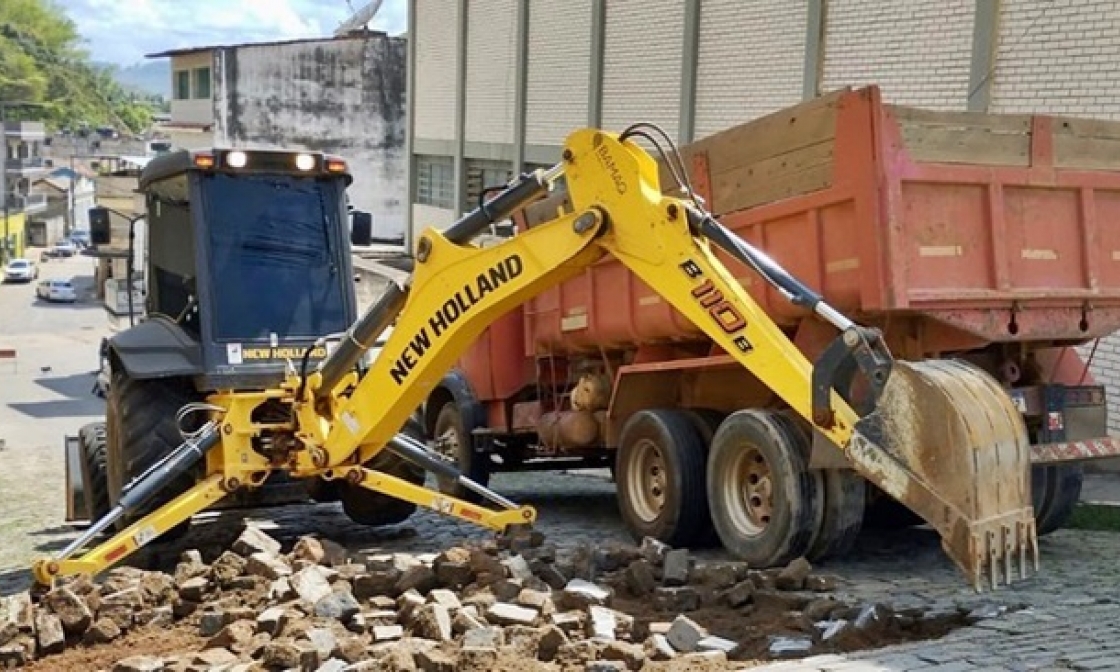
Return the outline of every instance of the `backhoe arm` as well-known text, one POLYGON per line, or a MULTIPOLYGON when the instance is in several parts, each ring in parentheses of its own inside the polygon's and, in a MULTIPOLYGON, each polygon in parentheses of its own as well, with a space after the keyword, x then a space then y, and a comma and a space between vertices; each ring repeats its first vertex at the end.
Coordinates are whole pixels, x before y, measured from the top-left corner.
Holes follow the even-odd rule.
POLYGON ((513 306, 582 271, 605 254, 612 255, 698 327, 845 454, 854 469, 936 527, 947 551, 979 589, 981 576, 1011 580, 1013 558, 1025 576, 1027 556, 1038 554, 1027 477, 1029 443, 1021 420, 999 385, 977 369, 941 362, 930 365, 893 361, 876 332, 854 324, 765 256, 722 227, 695 202, 662 195, 656 161, 638 145, 614 134, 587 128, 569 135, 560 166, 519 182, 441 234, 429 228, 419 240, 413 283, 387 299, 362 329, 370 339, 352 333, 354 343, 370 342, 397 316, 396 328, 368 374, 349 390, 341 382, 339 362, 360 354, 360 346, 326 364, 311 384, 322 414, 324 401, 330 401, 329 420, 305 436, 306 442, 323 447, 329 465, 368 459, 381 450, 448 369, 490 323, 513 306), (750 267, 786 297, 835 325, 841 334, 814 367, 711 251, 711 242, 750 267), (497 245, 481 250, 465 244, 492 221, 503 219, 544 192, 542 184, 562 174, 566 181, 572 210, 497 245), (861 416, 837 392, 847 389, 854 371, 869 383, 871 412, 861 416))

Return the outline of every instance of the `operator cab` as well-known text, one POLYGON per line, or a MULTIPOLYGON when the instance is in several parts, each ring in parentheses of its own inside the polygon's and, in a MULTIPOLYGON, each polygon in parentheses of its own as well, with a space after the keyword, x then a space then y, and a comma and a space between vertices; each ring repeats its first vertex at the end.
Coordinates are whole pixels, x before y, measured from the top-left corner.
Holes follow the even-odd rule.
MULTIPOLYGON (((353 180, 343 159, 316 152, 215 149, 199 151, 179 151, 154 158, 142 171, 139 187, 145 198, 147 215, 146 318, 143 334, 124 332, 113 340, 127 368, 148 368, 143 360, 161 359, 163 368, 195 379, 198 390, 275 384, 282 377, 286 361, 297 363, 318 338, 343 332, 357 318, 349 244, 368 244, 369 220, 350 227, 345 191, 353 180)), ((312 362, 326 356, 325 347, 314 348, 312 362)))

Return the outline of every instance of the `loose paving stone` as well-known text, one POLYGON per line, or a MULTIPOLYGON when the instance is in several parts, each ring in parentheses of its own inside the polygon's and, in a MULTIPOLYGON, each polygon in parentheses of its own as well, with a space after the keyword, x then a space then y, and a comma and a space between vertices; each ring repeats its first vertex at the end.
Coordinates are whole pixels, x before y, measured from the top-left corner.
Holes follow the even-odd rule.
POLYGON ((674 619, 666 637, 675 650, 683 652, 694 652, 699 642, 709 635, 707 630, 688 617, 682 614, 674 619))
POLYGON ((115 663, 111 672, 162 672, 165 668, 163 661, 159 658, 143 655, 131 656, 115 663))
POLYGON ((35 619, 35 626, 39 655, 46 655, 58 653, 65 649, 65 634, 61 619, 57 616, 47 613, 40 613, 35 619))
POLYGON ((799 557, 790 562, 778 575, 775 580, 776 586, 782 590, 800 590, 805 587, 805 582, 812 570, 810 563, 803 557, 799 557))
POLYGON ((276 555, 281 552, 281 544, 276 540, 256 527, 247 527, 232 545, 231 550, 247 558, 255 553, 260 552, 276 555))
MULTIPOLYGON (((51 591, 44 597, 44 605, 53 613, 58 616, 66 634, 77 636, 83 634, 93 621, 93 615, 85 600, 65 586, 51 591)), ((9 605, 18 610, 30 609, 30 601, 25 605, 21 602, 14 601, 9 605)), ((22 629, 18 620, 12 620, 13 625, 17 630, 22 629)))
POLYGON ((665 553, 663 561, 663 570, 662 583, 666 586, 683 586, 689 582, 691 570, 691 557, 687 549, 675 549, 665 553))
POLYGON ((315 603, 314 612, 316 616, 344 621, 350 618, 361 610, 361 606, 350 592, 330 592, 315 603))
POLYGON ((486 618, 492 622, 502 625, 531 625, 536 622, 539 615, 537 610, 506 603, 496 603, 486 611, 486 618))

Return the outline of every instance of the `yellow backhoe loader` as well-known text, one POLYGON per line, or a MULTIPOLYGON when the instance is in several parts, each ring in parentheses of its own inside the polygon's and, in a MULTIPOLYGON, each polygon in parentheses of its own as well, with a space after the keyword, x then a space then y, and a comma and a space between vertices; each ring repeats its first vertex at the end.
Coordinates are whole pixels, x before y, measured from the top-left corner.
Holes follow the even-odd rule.
MULTIPOLYGON (((179 409, 178 417, 201 416, 180 444, 129 484, 110 510, 56 558, 36 561, 33 575, 43 585, 62 575, 100 572, 234 492, 261 487, 274 474, 348 484, 506 533, 534 523, 537 513, 465 478, 420 442, 400 431, 428 392, 487 325, 542 290, 577 275, 608 254, 616 258, 771 390, 781 407, 835 447, 854 470, 927 521, 941 534, 944 548, 978 591, 1038 571, 1038 549, 1029 489, 1028 435, 1011 399, 987 373, 957 361, 894 361, 877 332, 853 323, 757 249, 732 234, 709 214, 690 188, 672 142, 651 124, 635 124, 620 134, 594 129, 581 129, 567 137, 561 164, 518 177, 500 193, 444 230, 426 229, 416 242, 414 271, 408 282, 390 287, 315 368, 296 357, 282 384, 270 388, 221 390, 179 409), (787 298, 834 326, 840 333, 818 362, 811 364, 748 294, 714 252, 716 248, 750 268, 787 298), (470 242, 483 231, 544 196, 563 177, 571 207, 499 244, 479 248, 470 242), (382 450, 457 482, 488 501, 475 505, 374 467, 382 450), (166 498, 165 485, 193 472, 199 462, 205 466, 190 488, 139 518, 137 513, 153 498, 166 498), (637 141, 651 142, 683 188, 679 197, 661 194, 658 160, 637 141), (394 330, 369 368, 359 366, 365 352, 390 325, 394 330), (120 519, 135 520, 104 542, 85 547, 120 519)), ((737 511, 714 516, 719 533, 721 519, 733 526, 737 511)), ((233 285, 217 292, 239 292, 233 285)))

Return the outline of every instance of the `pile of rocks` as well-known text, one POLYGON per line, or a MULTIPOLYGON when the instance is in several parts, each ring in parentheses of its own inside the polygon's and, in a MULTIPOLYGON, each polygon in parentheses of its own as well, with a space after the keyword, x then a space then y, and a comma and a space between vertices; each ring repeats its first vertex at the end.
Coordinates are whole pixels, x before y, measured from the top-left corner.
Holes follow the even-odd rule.
POLYGON ((729 658, 756 657, 759 637, 765 637, 764 657, 801 656, 843 641, 847 633, 905 626, 904 616, 879 605, 854 607, 821 595, 834 589, 835 579, 817 575, 803 558, 780 570, 750 571, 743 562, 698 566, 688 552, 647 539, 640 546, 582 547, 564 557, 538 537, 527 543, 487 543, 426 555, 356 555, 329 541, 304 536, 285 554, 279 543, 256 528, 247 528, 234 545, 207 565, 197 551, 186 551, 172 574, 121 567, 110 571, 99 585, 82 578, 57 586, 34 606, 27 594, 5 598, 0 606, 0 667, 57 654, 71 647, 106 645, 130 632, 147 628, 186 628, 203 638, 198 650, 166 658, 132 656, 116 663, 118 672, 219 669, 383 670, 465 671, 506 669, 638 670, 661 661, 679 661, 691 669, 723 669, 729 658), (701 625, 705 609, 742 617, 742 622, 716 635, 701 625), (767 615, 769 631, 759 632, 758 617, 767 615))

